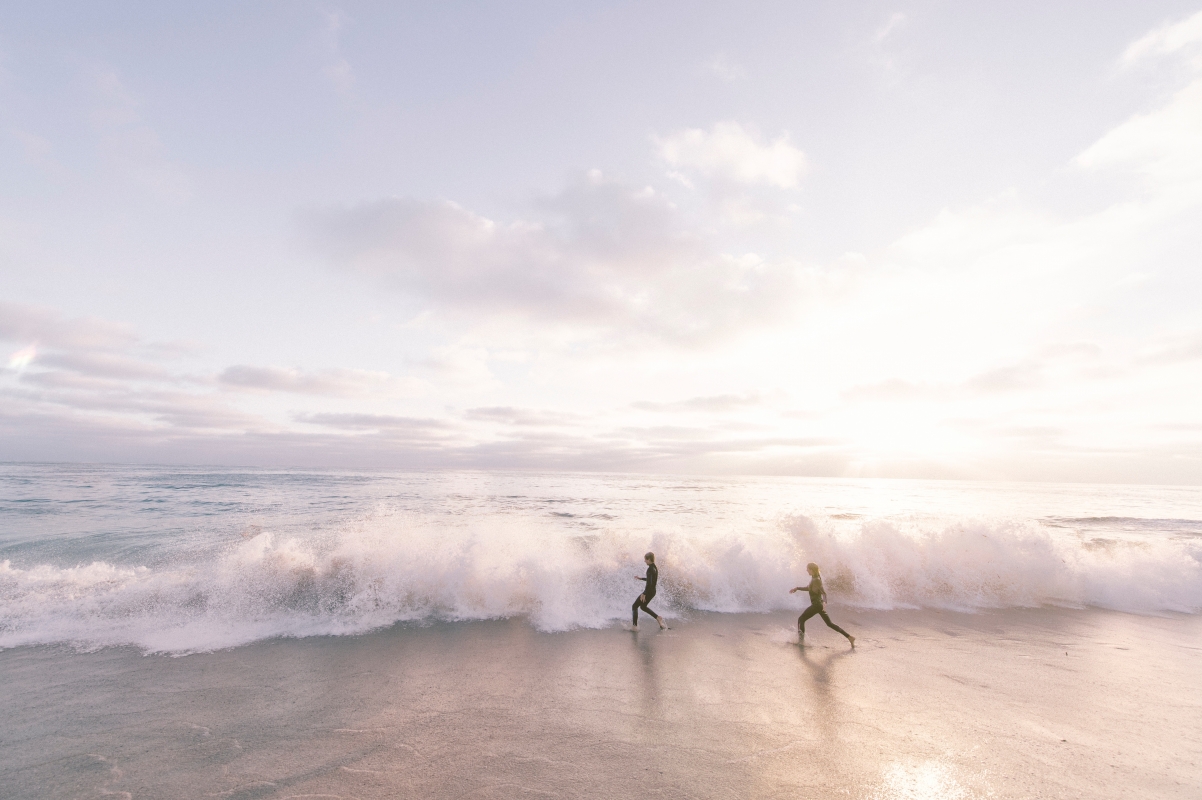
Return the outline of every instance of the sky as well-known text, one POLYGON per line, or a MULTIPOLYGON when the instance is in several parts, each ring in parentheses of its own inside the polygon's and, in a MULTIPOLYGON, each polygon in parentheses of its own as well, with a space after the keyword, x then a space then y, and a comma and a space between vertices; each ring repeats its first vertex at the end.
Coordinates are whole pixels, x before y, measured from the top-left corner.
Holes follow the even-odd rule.
POLYGON ((1172 0, 1063 2, 358 2, 0 3, 0 460, 414 469, 461 468, 1199 484, 1202 472, 1202 3, 1172 0))

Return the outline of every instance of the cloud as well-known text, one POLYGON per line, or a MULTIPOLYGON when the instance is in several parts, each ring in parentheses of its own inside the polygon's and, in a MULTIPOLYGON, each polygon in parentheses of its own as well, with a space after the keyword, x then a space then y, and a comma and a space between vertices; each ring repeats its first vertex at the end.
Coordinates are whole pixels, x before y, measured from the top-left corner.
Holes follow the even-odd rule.
POLYGON ((1018 391, 1035 388, 1041 385, 1043 378, 1042 370, 1039 364, 1033 363, 1025 363, 990 370, 972 378, 966 384, 967 388, 982 392, 999 392, 1018 391))
POLYGON ((341 46, 341 34, 350 19, 341 8, 323 12, 324 23, 321 33, 321 46, 327 61, 322 71, 324 76, 340 95, 348 98, 353 94, 355 86, 355 75, 352 66, 342 53, 341 46))
POLYGON ((718 413, 760 405, 763 399, 756 393, 744 395, 732 394, 689 398, 681 401, 659 403, 644 401, 632 403, 631 407, 637 410, 661 413, 695 412, 718 413))
POLYGON ((759 324, 790 303, 798 295, 794 264, 769 263, 750 253, 738 257, 722 253, 686 226, 678 211, 662 196, 647 188, 637 189, 605 179, 595 172, 558 194, 535 204, 536 219, 500 224, 453 203, 390 199, 350 207, 308 212, 302 219, 312 247, 337 268, 367 277, 402 293, 466 315, 501 315, 609 333, 613 339, 648 336, 680 342, 700 342, 734 329, 759 324))
MULTIPOLYGON (((405 351, 406 365, 429 382, 366 370, 291 366, 219 363, 182 375, 171 347, 145 342, 129 327, 22 305, 0 304, 0 332, 15 369, 0 373, 0 425, 6 457, 34 453, 31 436, 48 443, 37 455, 316 465, 610 469, 658 471, 1076 478, 1104 474, 1131 479, 1199 477, 1198 417, 1197 222, 1202 194, 1202 90, 1192 85, 1102 136, 1033 200, 1016 191, 946 211, 892 244, 806 271, 786 258, 734 250, 719 238, 732 232, 714 221, 762 219, 766 200, 793 202, 805 176, 805 155, 789 142, 728 122, 655 140, 662 162, 696 188, 678 207, 656 190, 590 175, 502 220, 451 202, 392 199, 313 211, 303 217, 313 248, 335 268, 392 290, 399 318, 414 320, 381 353, 405 351), (427 393, 419 402, 396 400, 410 388, 427 393), (799 405, 794 413, 778 413, 780 395, 799 405), (659 347, 705 343, 705 352, 659 347)), ((1193 53, 1197 38, 1169 26, 1132 49, 1132 62, 1193 53)), ((139 128, 142 106, 117 91, 96 126, 116 133, 139 128)), ((778 239, 738 231, 729 241, 764 241, 821 252, 796 225, 778 239)), ((896 19, 881 31, 882 52, 897 45, 896 19)), ((301 349, 304 336, 272 344, 301 349)), ((46 143, 27 140, 36 156, 46 143)))
POLYGON ((718 54, 707 63, 705 69, 724 83, 731 84, 741 81, 747 77, 747 70, 740 64, 734 61, 725 54, 718 54))
POLYGON ((447 422, 435 419, 359 413, 316 413, 296 416, 297 421, 306 424, 347 430, 378 431, 392 433, 402 432, 409 436, 420 435, 424 437, 444 434, 452 428, 447 422))
MULTIPOLYGON (((0 340, 26 344, 10 358, 10 368, 17 370, 24 382, 63 386, 70 380, 82 376, 103 379, 165 381, 176 380, 153 359, 145 356, 157 348, 144 344, 131 327, 95 318, 67 318, 53 310, 42 307, 0 302, 0 340)), ((171 351, 172 345, 163 345, 158 350, 171 351)))
POLYGON ((158 365, 139 359, 120 354, 97 352, 74 352, 72 353, 51 353, 38 358, 38 364, 43 367, 56 367, 75 373, 105 378, 165 380, 169 379, 168 373, 158 365))
POLYGON ((1154 365, 1173 364, 1202 359, 1202 332, 1195 332, 1191 334, 1172 337, 1155 342, 1144 352, 1137 357, 1136 362, 1141 365, 1154 365))
POLYGON ((463 413, 463 418, 470 421, 500 422, 507 425, 537 427, 550 427, 570 424, 581 420, 580 415, 507 406, 470 408, 463 413))
POLYGON ((1187 54, 1191 56, 1189 63, 1196 68, 1202 68, 1202 10, 1187 18, 1174 23, 1167 23, 1152 31, 1130 45, 1123 53, 1120 63, 1128 67, 1156 56, 1187 54))
POLYGON ((873 37, 874 41, 879 44, 883 42, 893 34, 904 26, 908 19, 906 14, 902 12, 894 12, 889 18, 876 32, 873 37))
POLYGON ((307 371, 295 368, 263 367, 236 365, 227 368, 218 375, 218 381, 227 387, 267 392, 281 392, 314 395, 349 396, 394 391, 399 388, 407 388, 386 372, 351 369, 329 369, 317 371, 307 371))
POLYGON ((941 388, 916 384, 899 378, 891 378, 874 384, 854 386, 844 391, 841 396, 844 401, 849 403, 870 402, 891 402, 927 399, 938 395, 942 390, 941 388))
POLYGON ((709 131, 694 128, 681 130, 662 138, 655 138, 661 160, 675 170, 708 178, 741 185, 764 185, 784 189, 796 189, 807 168, 806 155, 790 143, 788 133, 783 133, 772 142, 764 143, 754 130, 747 130, 737 122, 726 121, 714 124, 709 131))
POLYGON ((87 421, 110 428, 124 426, 137 431, 157 427, 164 429, 242 430, 270 428, 265 420, 257 415, 240 410, 212 395, 136 385, 118 380, 89 377, 66 372, 56 371, 30 374, 23 378, 20 388, 0 388, 0 394, 11 411, 48 419, 57 418, 85 425, 87 421))
POLYGON ((45 347, 74 348, 123 348, 134 344, 138 337, 130 326, 110 322, 92 317, 66 318, 56 311, 43 307, 17 304, 0 301, 0 340, 23 342, 38 342, 45 347))
POLYGON ((1202 178, 1202 150, 1197 144, 1202 132, 1202 80, 1195 80, 1177 93, 1168 104, 1149 113, 1135 116, 1113 129, 1075 158, 1074 164, 1088 170, 1125 169, 1165 185, 1195 182, 1202 178))
POLYGON ((36 344, 31 344, 12 353, 9 358, 8 365, 8 369, 18 371, 22 371, 34 361, 37 355, 37 351, 36 344))

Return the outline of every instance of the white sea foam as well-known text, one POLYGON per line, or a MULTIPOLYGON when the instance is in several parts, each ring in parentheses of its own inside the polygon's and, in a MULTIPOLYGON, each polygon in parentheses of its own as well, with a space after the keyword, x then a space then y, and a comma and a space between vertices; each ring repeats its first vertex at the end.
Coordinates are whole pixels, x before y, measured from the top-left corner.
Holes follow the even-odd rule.
POLYGON ((266 531, 235 543, 208 560, 151 569, 98 562, 67 568, 42 565, 24 568, 0 561, 0 647, 65 641, 86 648, 129 643, 148 651, 182 653, 229 647, 268 637, 354 634, 404 621, 475 620, 522 616, 543 631, 606 626, 625 618, 639 589, 643 550, 655 549, 661 571, 660 593, 653 604, 671 617, 688 611, 753 612, 798 607, 805 601, 787 591, 805 580, 805 563, 820 562, 832 603, 879 609, 934 607, 966 610, 1047 604, 1102 607, 1139 613, 1202 612, 1202 541, 1195 537, 1099 541, 1033 523, 966 521, 904 525, 883 520, 821 521, 795 515, 756 532, 608 531, 573 536, 554 526, 492 517, 485 526, 439 524, 433 518, 374 516, 305 539, 266 531))

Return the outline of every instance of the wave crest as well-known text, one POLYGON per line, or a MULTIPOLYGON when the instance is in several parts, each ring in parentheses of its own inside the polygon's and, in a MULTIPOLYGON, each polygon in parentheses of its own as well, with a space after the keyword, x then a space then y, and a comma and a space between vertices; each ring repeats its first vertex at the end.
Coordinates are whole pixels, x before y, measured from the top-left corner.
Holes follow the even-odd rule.
POLYGON ((797 607, 801 602, 787 590, 805 581, 804 563, 818 561, 833 602, 877 609, 934 607, 966 610, 1047 604, 1102 607, 1140 613, 1202 611, 1202 546, 1196 538, 1165 537, 1138 541, 1090 539, 1029 523, 958 521, 927 528, 884 520, 821 523, 795 515, 763 531, 698 535, 683 531, 662 531, 651 535, 617 530, 571 537, 558 528, 488 522, 488 528, 450 527, 421 519, 374 518, 304 539, 260 531, 206 561, 152 569, 99 562, 67 568, 39 565, 24 569, 0 561, 0 647, 65 641, 86 648, 128 644, 153 652, 185 653, 229 647, 268 637, 355 634, 405 621, 466 620, 524 616, 542 631, 605 626, 624 618, 641 585, 642 554, 650 544, 662 569, 661 591, 654 604, 670 614, 692 609, 725 612, 758 612, 797 607))

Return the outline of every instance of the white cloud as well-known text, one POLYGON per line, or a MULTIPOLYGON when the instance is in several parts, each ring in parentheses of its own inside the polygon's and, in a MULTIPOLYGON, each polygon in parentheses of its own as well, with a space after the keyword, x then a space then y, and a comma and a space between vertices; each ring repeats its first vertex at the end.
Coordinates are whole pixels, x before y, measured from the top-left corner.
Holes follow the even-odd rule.
MULTIPOLYGON (((261 328, 262 312, 273 318, 273 335, 254 341, 265 365, 209 363, 182 373, 183 357, 144 341, 133 328, 48 310, 0 304, 0 338, 12 369, 0 371, 0 432, 7 457, 163 457, 241 463, 780 471, 1080 479, 1199 476, 1198 220, 1202 216, 1202 94, 1191 84, 1160 105, 1115 127, 1075 160, 1077 169, 1050 173, 1034 196, 1016 190, 976 202, 960 201, 883 248, 827 235, 816 245, 804 237, 829 217, 814 207, 851 208, 838 194, 806 199, 806 213, 770 230, 805 177, 805 154, 773 128, 768 137, 729 121, 655 140, 681 209, 654 190, 608 181, 599 172, 504 219, 453 203, 390 199, 314 212, 305 218, 314 247, 340 271, 367 278, 369 298, 359 286, 299 269, 280 287, 269 245, 251 236, 226 240, 231 260, 265 285, 230 285, 242 300, 179 291, 187 301, 213 303, 182 319, 182 330, 203 315, 231 325, 211 326, 212 343, 247 352, 241 334, 261 328), (803 271, 787 253, 864 250, 803 271), (373 361, 380 369, 322 368, 300 362, 321 352, 324 365, 373 361), (255 328, 237 327, 239 308, 255 308, 255 328), (288 319, 295 299, 309 292, 301 311, 288 319)), ((116 82, 98 107, 96 130, 114 136, 145 129, 126 144, 153 164, 164 148, 142 120, 148 109, 116 82)), ((397 163, 366 147, 352 162, 293 174, 310 192, 355 197, 365 184, 354 171, 374 162, 372 181, 390 181, 397 163)), ((1179 22, 1133 44, 1126 62, 1188 58, 1197 44, 1196 29, 1179 22)), ((338 48, 342 16, 325 17, 329 50, 310 54, 310 83, 325 79, 350 92, 354 76, 338 48)), ((886 55, 900 44, 901 14, 859 30, 860 43, 886 55)), ((496 173, 464 171, 460 190, 496 199, 523 191, 491 183, 517 164, 496 173)), ((18 136, 31 160, 77 150, 54 131, 56 150, 45 139, 18 136)), ((163 284, 193 256, 177 229, 163 229, 180 261, 162 257, 163 284)), ((829 176, 848 194, 888 186, 864 171, 829 176)), ((726 59, 707 68, 719 78, 737 80, 742 68, 726 59)), ((890 225, 898 221, 902 199, 871 206, 890 225)), ((216 217, 187 215, 217 239, 216 217)), ((97 246, 96 271, 122 253, 97 246)), ((151 323, 171 330, 178 322, 156 309, 151 323)), ((905 136, 886 145, 911 158, 905 136)), ((430 186, 418 172, 406 186, 430 186)))
POLYGON ((1195 80, 1177 93, 1168 104, 1149 113, 1138 115, 1113 129, 1077 157, 1074 162, 1081 167, 1094 170, 1109 168, 1128 169, 1163 184, 1177 184, 1202 178, 1202 107, 1202 80, 1195 80))
POLYGON ((502 225, 453 203, 391 199, 348 208, 310 212, 304 222, 313 246, 335 266, 371 278, 399 291, 474 317, 500 315, 612 334, 618 340, 637 335, 677 341, 698 341, 768 320, 798 294, 792 264, 768 263, 753 255, 725 255, 688 227, 676 208, 648 188, 637 189, 593 176, 536 205, 537 218, 502 225))
POLYGON ((790 144, 788 133, 784 133, 766 144, 755 131, 746 129, 736 121, 717 122, 709 131, 698 129, 684 129, 655 140, 662 160, 674 170, 711 179, 744 185, 763 185, 786 189, 797 188, 808 166, 804 152, 790 144))
POLYGON ((1188 55, 1190 64, 1196 68, 1202 68, 1202 10, 1185 19, 1174 23, 1167 23, 1152 31, 1130 45, 1123 53, 1121 63, 1126 66, 1131 66, 1152 57, 1179 54, 1188 55))

